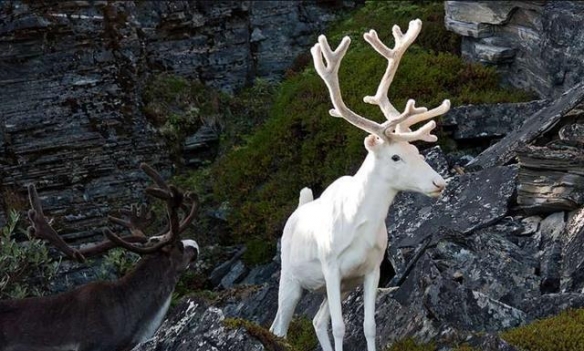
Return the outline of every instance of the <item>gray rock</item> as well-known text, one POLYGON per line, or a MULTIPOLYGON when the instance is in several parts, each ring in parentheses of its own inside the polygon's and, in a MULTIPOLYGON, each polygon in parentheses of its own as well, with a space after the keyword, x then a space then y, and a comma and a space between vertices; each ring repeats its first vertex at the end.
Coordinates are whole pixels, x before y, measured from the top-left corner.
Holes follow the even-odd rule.
POLYGON ((561 128, 558 134, 561 140, 565 143, 580 146, 584 144, 584 125, 575 123, 576 124, 570 124, 565 126, 561 128))
POLYGON ((540 110, 527 118, 522 127, 511 132, 500 141, 487 149, 474 159, 468 166, 469 169, 482 169, 499 165, 504 165, 511 161, 516 155, 516 151, 520 146, 531 142, 555 126, 561 118, 567 115, 580 104, 584 101, 584 83, 581 83, 568 91, 548 106, 540 110))
POLYGON ((483 351, 521 351, 508 343, 499 336, 498 333, 487 333, 483 334, 474 335, 468 340, 465 343, 471 347, 483 351))
POLYGON ((462 47, 462 55, 472 61, 483 62, 495 67, 499 70, 504 81, 517 87, 535 91, 542 97, 556 97, 568 89, 579 83, 584 75, 584 66, 581 60, 584 49, 584 39, 583 20, 580 15, 584 10, 584 3, 577 1, 445 1, 446 14, 445 23, 447 28, 463 36, 462 47))
POLYGON ((482 138, 483 139, 490 139, 504 136, 512 131, 521 127, 526 119, 550 103, 544 99, 535 101, 520 103, 505 103, 482 105, 470 105, 457 107, 452 109, 441 119, 440 124, 448 130, 452 130, 452 135, 454 139, 458 140, 482 138))
POLYGON ((556 293, 554 294, 548 294, 535 298, 525 300, 522 305, 522 310, 526 312, 531 321, 556 315, 565 310, 570 309, 584 308, 584 295, 577 293, 556 293))
POLYGON ((584 287, 584 257, 581 252, 584 242, 584 207, 573 212, 567 223, 561 239, 562 243, 562 254, 563 258, 562 265, 561 291, 572 292, 581 292, 584 287))
POLYGON ((540 263, 523 249, 508 239, 507 226, 496 225, 473 232, 471 236, 449 236, 439 241, 435 248, 428 250, 429 254, 444 274, 453 278, 466 288, 484 294, 490 298, 512 306, 518 306, 523 299, 540 295, 539 288, 540 280, 536 273, 540 263))
POLYGON ((244 279, 239 283, 242 285, 258 285, 276 279, 275 275, 279 270, 279 265, 273 262, 268 264, 252 268, 244 279))
POLYGON ((230 270, 221 280, 219 286, 225 289, 230 288, 241 281, 248 274, 249 270, 240 259, 232 265, 230 270))
POLYGON ((467 330, 492 332, 518 326, 522 324, 526 321, 527 317, 524 312, 495 300, 484 294, 477 291, 470 290, 451 281, 441 280, 440 282, 431 286, 428 291, 424 301, 425 305, 434 317, 453 326, 458 329, 467 330))
POLYGON ((182 301, 169 315, 153 338, 135 347, 133 351, 185 351, 189 350, 212 351, 262 351, 266 349, 260 341, 249 335, 244 328, 232 329, 224 325, 225 316, 221 309, 211 306, 206 302, 199 299, 189 298, 182 301))
POLYGON ((184 142, 183 149, 183 156, 185 165, 190 166, 190 167, 203 165, 206 160, 212 160, 216 155, 219 139, 219 135, 216 129, 208 125, 204 125, 192 135, 187 137, 184 142))
MULTIPOLYGON (((48 215, 66 218, 58 227, 60 233, 75 245, 102 239, 94 229, 108 224, 104 217, 119 206, 145 200, 140 190, 146 183, 146 178, 136 169, 140 162, 148 162, 168 177, 171 168, 167 149, 140 109, 143 104, 141 95, 145 82, 151 75, 166 72, 191 79, 196 78, 211 86, 232 92, 259 77, 277 79, 299 54, 311 46, 314 34, 321 31, 343 7, 353 7, 354 3, 344 2, 338 7, 322 6, 316 2, 289 1, 261 2, 126 1, 114 3, 90 1, 33 3, 17 0, 0 2, 0 108, 3 112, 0 122, 0 187, 13 189, 23 197, 26 183, 35 182, 42 198, 55 202, 44 204, 48 215), (251 46, 250 37, 256 28, 270 39, 251 46)), ((211 141, 209 133, 203 131, 186 146, 189 151, 211 141)), ((199 157, 189 154, 186 161, 197 163, 199 157)), ((0 212, 0 223, 5 222, 5 207, 0 212)))
POLYGON ((421 154, 425 156, 425 161, 437 172, 442 176, 446 178, 450 176, 449 165, 447 160, 439 145, 434 147, 421 151, 421 154))
POLYGON ((240 260, 241 256, 245 253, 245 248, 241 248, 228 260, 219 265, 211 272, 209 276, 209 280, 213 288, 220 286, 224 277, 230 273, 238 262, 242 262, 240 260))
POLYGON ((390 209, 386 222, 388 228, 390 245, 388 249, 388 254, 396 271, 400 273, 405 266, 405 262, 398 250, 404 247, 416 247, 424 238, 439 234, 443 228, 462 233, 469 233, 476 229, 486 227, 496 222, 506 214, 509 201, 515 189, 516 167, 509 166, 492 168, 476 173, 470 173, 453 177, 449 180, 448 185, 441 198, 436 201, 419 194, 407 193, 399 194, 390 209))

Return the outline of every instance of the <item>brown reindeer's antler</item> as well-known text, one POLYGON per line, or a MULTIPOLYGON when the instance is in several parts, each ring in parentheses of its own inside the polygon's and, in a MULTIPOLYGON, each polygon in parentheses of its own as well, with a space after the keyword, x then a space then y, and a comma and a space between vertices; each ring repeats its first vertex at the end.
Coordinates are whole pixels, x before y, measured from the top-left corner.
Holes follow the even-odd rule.
POLYGON ((34 185, 28 185, 29 196, 32 209, 28 213, 32 224, 28 229, 30 234, 48 241, 69 257, 81 262, 85 261, 85 257, 100 254, 119 246, 136 253, 141 254, 152 253, 178 240, 180 235, 194 219, 198 208, 198 200, 196 195, 190 193, 184 194, 176 187, 167 185, 161 176, 144 162, 140 167, 159 187, 150 187, 146 189, 147 194, 165 201, 169 220, 169 228, 162 231, 156 236, 149 238, 145 235, 146 228, 151 225, 155 218, 153 213, 147 209, 145 205, 140 206, 132 205, 130 209, 123 209, 119 211, 127 220, 111 216, 108 217, 110 221, 129 229, 131 235, 122 238, 108 229, 104 229, 104 234, 109 240, 81 250, 74 249, 67 245, 51 226, 44 216, 40 200, 34 185), (187 216, 183 220, 179 221, 178 211, 181 207, 185 207, 184 200, 191 202, 191 206, 187 216), (137 247, 138 243, 142 245, 137 247))
POLYGON ((78 250, 76 250, 67 245, 61 237, 55 231, 44 215, 40 199, 36 190, 36 187, 32 184, 28 185, 29 200, 32 208, 27 213, 32 225, 28 227, 28 233, 33 236, 46 240, 52 244, 70 258, 82 262, 86 261, 84 255, 78 250))
MULTIPOLYGON (((147 194, 156 198, 166 201, 167 214, 169 219, 169 230, 161 235, 152 238, 158 239, 157 243, 151 246, 137 246, 115 234, 110 229, 104 229, 104 233, 108 239, 120 246, 130 251, 140 254, 146 254, 155 252, 162 248, 179 240, 180 235, 194 219, 198 206, 198 199, 190 193, 184 194, 172 185, 169 186, 158 173, 147 164, 142 163, 140 167, 156 184, 159 187, 150 187, 145 190, 147 194), (190 200, 192 204, 189 214, 180 222, 178 216, 178 211, 182 206, 185 199, 190 200)), ((117 223, 122 223, 124 222, 114 218, 117 223)))
POLYGON ((328 112, 335 117, 341 117, 361 129, 386 140, 407 141, 423 140, 432 142, 437 140, 436 136, 429 134, 436 125, 434 121, 430 121, 416 131, 411 131, 410 127, 417 123, 440 115, 448 111, 450 107, 450 101, 446 100, 438 107, 429 111, 424 107, 415 107, 415 101, 411 99, 407 102, 406 107, 402 113, 398 112, 389 101, 387 94, 402 56, 418 35, 421 29, 422 22, 418 19, 410 22, 408 30, 404 35, 396 24, 393 28, 393 35, 395 39, 395 47, 391 50, 381 42, 374 30, 364 34, 365 40, 371 44, 376 51, 388 60, 388 65, 385 73, 382 78, 375 96, 365 96, 364 101, 368 103, 378 105, 386 118, 386 122, 380 124, 365 118, 355 113, 346 106, 342 98, 338 76, 340 63, 346 52, 350 43, 350 37, 344 37, 337 49, 332 51, 325 36, 321 35, 311 50, 316 70, 327 85, 334 108, 328 112), (323 61, 323 57, 327 64, 326 67, 323 61))

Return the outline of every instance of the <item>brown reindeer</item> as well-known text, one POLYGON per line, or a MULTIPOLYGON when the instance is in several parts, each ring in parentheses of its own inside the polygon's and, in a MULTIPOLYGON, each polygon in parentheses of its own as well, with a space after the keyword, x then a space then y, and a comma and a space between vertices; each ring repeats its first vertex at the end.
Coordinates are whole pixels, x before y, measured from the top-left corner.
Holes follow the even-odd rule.
POLYGON ((167 185, 160 175, 146 164, 140 166, 158 186, 146 188, 146 194, 165 201, 169 224, 169 228, 157 236, 148 238, 144 233, 144 227, 151 222, 152 217, 144 207, 121 211, 129 220, 109 217, 112 222, 128 227, 132 236, 121 237, 104 228, 104 233, 109 240, 86 249, 78 250, 69 247, 54 230, 44 216, 40 200, 33 184, 28 186, 31 208, 28 215, 32 224, 29 228, 31 234, 49 241, 69 257, 80 261, 118 246, 143 256, 132 271, 117 281, 109 282, 93 282, 67 292, 53 296, 4 301, 0 301, 0 351, 106 351, 127 350, 151 337, 160 325, 169 307, 172 293, 181 273, 197 258, 199 250, 197 243, 192 240, 180 240, 179 236, 194 219, 198 204, 196 196, 180 192, 176 187, 167 185), (181 208, 187 208, 188 214, 180 221, 178 213, 181 208), (184 202, 191 202, 190 210, 184 202))

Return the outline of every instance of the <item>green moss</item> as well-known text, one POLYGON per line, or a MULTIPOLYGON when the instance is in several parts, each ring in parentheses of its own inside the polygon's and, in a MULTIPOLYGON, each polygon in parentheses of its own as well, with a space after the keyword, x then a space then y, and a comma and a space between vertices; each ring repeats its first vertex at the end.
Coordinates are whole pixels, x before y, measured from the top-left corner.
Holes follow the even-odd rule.
POLYGON ((289 327, 288 332, 287 338, 288 342, 292 345, 294 349, 302 351, 308 351, 315 350, 319 345, 318 339, 317 339, 312 322, 308 318, 304 317, 295 317, 292 321, 289 327))
POLYGON ((578 309, 565 311, 556 316, 540 320, 527 325, 509 330, 501 334, 502 338, 523 351, 579 351, 584 350, 584 309, 578 309))
POLYGON ((288 344, 287 344, 285 339, 280 338, 276 336, 266 329, 252 322, 243 319, 237 318, 226 318, 223 322, 224 326, 228 328, 233 329, 245 328, 249 334, 259 340, 264 346, 268 351, 296 351, 288 344))
POLYGON ((227 111, 229 97, 197 81, 192 81, 185 78, 164 73, 151 77, 148 81, 142 93, 144 105, 143 112, 150 122, 157 127, 169 146, 173 149, 173 154, 178 154, 181 149, 185 137, 192 133, 203 124, 212 125, 218 125, 227 111))
POLYGON ((453 351, 480 351, 467 345, 461 345, 463 346, 458 346, 458 347, 452 350, 453 351))
POLYGON ((276 246, 275 242, 271 241, 266 242, 266 240, 264 239, 254 237, 250 239, 245 241, 246 248, 247 248, 243 256, 243 260, 246 265, 252 267, 262 263, 267 262, 274 256, 275 246, 276 246))
MULTIPOLYGON (((235 242, 258 242, 273 243, 279 236, 287 218, 295 208, 299 190, 308 185, 318 194, 339 176, 355 173, 366 153, 362 144, 366 133, 327 113, 331 106, 326 87, 311 66, 299 73, 290 74, 280 87, 270 112, 270 118, 240 145, 232 145, 225 156, 212 169, 214 192, 221 201, 228 201, 232 210, 228 220, 235 242)), ((499 87, 499 78, 492 68, 466 63, 453 53, 458 45, 454 34, 446 32, 443 26, 443 4, 436 2, 413 3, 409 2, 369 2, 361 9, 327 33, 331 46, 337 46, 342 36, 349 34, 354 39, 340 69, 340 78, 345 102, 358 113, 381 122, 383 118, 377 107, 363 103, 362 96, 374 94, 387 62, 363 41, 362 32, 374 27, 385 42, 392 46, 391 26, 396 22, 405 29, 409 20, 417 18, 424 20, 424 27, 417 43, 410 48, 403 58, 389 93, 391 101, 401 110, 408 98, 415 98, 418 106, 435 107, 448 97, 453 105, 521 101, 530 99, 529 94, 499 87)), ((259 255, 266 260, 272 257, 272 253, 259 255)), ((456 145, 447 145, 451 150, 456 145)))
POLYGON ((393 343, 390 347, 385 350, 388 351, 435 351, 437 350, 436 346, 432 343, 428 344, 420 344, 415 341, 411 338, 408 338, 403 340, 393 343))

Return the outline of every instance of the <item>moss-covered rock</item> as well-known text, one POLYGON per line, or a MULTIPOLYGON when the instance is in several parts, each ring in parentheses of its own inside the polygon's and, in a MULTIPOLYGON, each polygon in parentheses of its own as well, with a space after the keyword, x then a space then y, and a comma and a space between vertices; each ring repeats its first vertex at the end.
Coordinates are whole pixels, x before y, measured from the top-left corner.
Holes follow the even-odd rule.
POLYGON ((584 309, 578 309, 565 311, 556 316, 543 319, 524 326, 512 329, 505 332, 501 335, 506 341, 524 351, 579 351, 584 350, 584 309))

